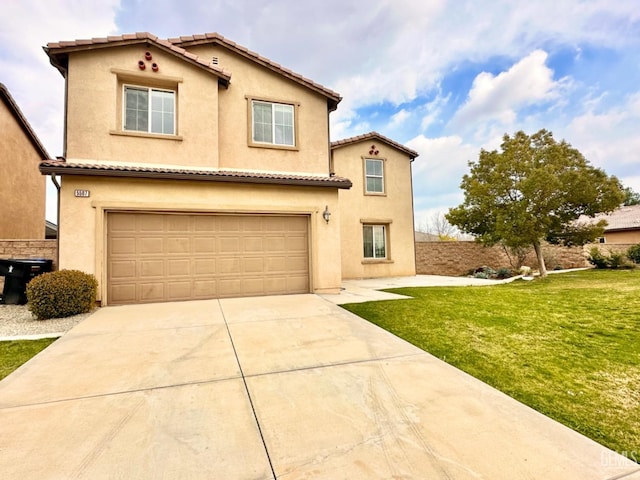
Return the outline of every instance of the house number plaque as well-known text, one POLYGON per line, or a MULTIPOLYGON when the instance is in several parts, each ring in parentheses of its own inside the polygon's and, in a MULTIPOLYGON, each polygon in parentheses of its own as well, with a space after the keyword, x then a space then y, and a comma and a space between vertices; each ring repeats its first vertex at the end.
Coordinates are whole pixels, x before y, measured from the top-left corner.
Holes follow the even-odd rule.
POLYGON ((74 192, 75 197, 86 197, 84 198, 90 197, 90 192, 91 191, 87 190, 76 189, 74 192))

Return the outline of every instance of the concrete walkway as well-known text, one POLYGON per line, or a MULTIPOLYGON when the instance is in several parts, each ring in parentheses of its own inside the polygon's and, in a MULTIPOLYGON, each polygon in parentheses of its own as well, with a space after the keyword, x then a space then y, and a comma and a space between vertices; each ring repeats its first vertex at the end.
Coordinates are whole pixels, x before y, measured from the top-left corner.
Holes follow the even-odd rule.
POLYGON ((459 286, 486 286, 512 282, 520 276, 502 280, 493 280, 463 277, 458 277, 431 275, 414 275, 416 276, 391 277, 371 279, 343 280, 341 293, 337 294, 326 294, 321 296, 338 305, 349 303, 360 303, 370 301, 401 299, 409 297, 381 291, 380 290, 407 287, 459 286))
POLYGON ((102 308, 0 383, 0 471, 6 479, 453 479, 639 480, 640 466, 564 427, 396 337, 312 294, 102 308))

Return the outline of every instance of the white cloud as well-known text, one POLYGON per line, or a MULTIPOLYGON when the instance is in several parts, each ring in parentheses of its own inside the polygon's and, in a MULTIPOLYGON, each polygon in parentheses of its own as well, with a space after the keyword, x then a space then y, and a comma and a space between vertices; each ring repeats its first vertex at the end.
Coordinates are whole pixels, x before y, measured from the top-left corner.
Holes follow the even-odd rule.
POLYGON ((411 114, 407 109, 402 109, 396 113, 396 114, 392 115, 389 124, 389 128, 397 128, 407 121, 411 114))
POLYGON ((465 126, 488 121, 495 120, 504 125, 510 125, 516 120, 518 110, 534 103, 544 102, 557 98, 561 83, 553 80, 553 71, 545 65, 548 54, 541 50, 536 50, 513 65, 510 69, 495 76, 487 72, 482 72, 475 78, 467 101, 458 111, 452 121, 453 125, 465 126))
POLYGON ((638 182, 640 167, 640 100, 640 91, 627 98, 623 104, 610 107, 606 109, 600 108, 599 113, 592 110, 574 118, 565 128, 560 129, 558 133, 576 148, 594 165, 603 169, 609 174, 616 175, 626 185, 632 186, 638 182))

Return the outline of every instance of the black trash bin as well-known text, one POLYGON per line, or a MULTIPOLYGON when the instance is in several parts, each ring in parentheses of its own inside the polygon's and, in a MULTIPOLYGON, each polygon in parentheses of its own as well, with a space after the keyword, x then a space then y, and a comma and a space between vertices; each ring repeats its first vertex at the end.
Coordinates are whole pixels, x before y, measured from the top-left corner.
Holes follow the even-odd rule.
POLYGON ((53 261, 48 259, 0 259, 0 275, 5 277, 3 292, 0 299, 0 303, 9 304, 23 304, 27 303, 26 292, 26 285, 34 277, 52 270, 53 261))

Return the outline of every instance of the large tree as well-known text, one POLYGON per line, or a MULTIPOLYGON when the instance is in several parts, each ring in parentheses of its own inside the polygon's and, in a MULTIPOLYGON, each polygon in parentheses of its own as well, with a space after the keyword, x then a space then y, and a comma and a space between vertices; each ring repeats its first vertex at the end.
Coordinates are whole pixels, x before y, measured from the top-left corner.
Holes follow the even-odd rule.
POLYGON ((483 244, 492 245, 500 242, 512 249, 531 245, 536 253, 541 276, 546 276, 546 269, 541 249, 542 240, 567 245, 583 245, 602 235, 606 222, 576 222, 581 215, 592 217, 598 213, 608 213, 618 207, 625 197, 618 179, 590 165, 580 152, 565 141, 556 142, 551 132, 544 129, 530 136, 521 131, 511 137, 505 134, 500 151, 481 150, 478 161, 469 163, 471 173, 464 175, 461 186, 465 196, 463 204, 449 210, 446 216, 450 223, 463 231, 474 235, 483 244))

